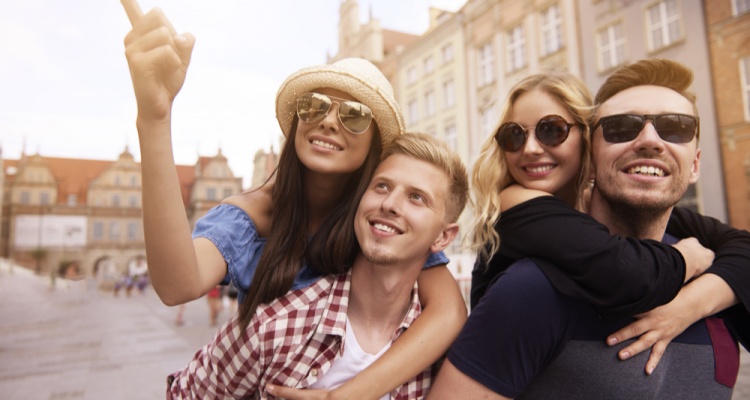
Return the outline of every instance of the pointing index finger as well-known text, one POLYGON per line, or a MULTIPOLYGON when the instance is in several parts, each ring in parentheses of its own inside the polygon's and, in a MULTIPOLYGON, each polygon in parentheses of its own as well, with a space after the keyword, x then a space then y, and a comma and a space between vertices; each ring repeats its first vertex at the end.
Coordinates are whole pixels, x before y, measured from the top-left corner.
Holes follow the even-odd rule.
POLYGON ((137 1, 138 0, 121 0, 121 2, 131 24, 131 25, 135 25, 135 24, 143 15, 143 13, 137 1))

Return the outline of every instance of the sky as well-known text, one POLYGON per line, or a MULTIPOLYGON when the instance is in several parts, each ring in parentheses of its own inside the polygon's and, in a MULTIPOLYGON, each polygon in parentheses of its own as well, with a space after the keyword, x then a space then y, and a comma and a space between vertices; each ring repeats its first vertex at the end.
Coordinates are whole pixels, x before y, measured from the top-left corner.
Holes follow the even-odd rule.
MULTIPOLYGON (((140 160, 138 137, 135 127, 136 107, 122 41, 131 27, 119 0, 0 0, 3 11, 0 15, 0 145, 3 159, 19 159, 22 153, 53 157, 115 160, 126 147, 140 160)), ((327 55, 337 54, 339 0, 272 0, 139 0, 144 12, 160 6, 178 32, 192 32, 197 38, 186 81, 173 106, 173 142, 175 161, 179 164, 194 165, 198 156, 214 156, 220 147, 235 175, 244 177, 247 186, 252 172, 252 160, 257 150, 277 149, 281 133, 275 118, 274 103, 276 90, 288 75, 305 66, 325 63, 327 55)), ((366 21, 371 11, 383 28, 418 34, 427 30, 430 6, 456 12, 466 0, 359 0, 360 20, 366 21)))

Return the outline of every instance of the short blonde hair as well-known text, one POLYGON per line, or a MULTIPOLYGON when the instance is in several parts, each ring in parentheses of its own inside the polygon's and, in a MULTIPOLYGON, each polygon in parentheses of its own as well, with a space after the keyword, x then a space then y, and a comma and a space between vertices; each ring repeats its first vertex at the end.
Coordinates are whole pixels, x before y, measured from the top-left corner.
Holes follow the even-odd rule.
POLYGON ((464 209, 468 199, 469 186, 466 168, 460 158, 453 150, 449 149, 446 143, 430 135, 412 132, 397 136, 395 140, 382 150, 381 162, 392 155, 400 154, 433 164, 446 173, 449 179, 450 184, 447 191, 445 222, 451 223, 456 222, 464 209))

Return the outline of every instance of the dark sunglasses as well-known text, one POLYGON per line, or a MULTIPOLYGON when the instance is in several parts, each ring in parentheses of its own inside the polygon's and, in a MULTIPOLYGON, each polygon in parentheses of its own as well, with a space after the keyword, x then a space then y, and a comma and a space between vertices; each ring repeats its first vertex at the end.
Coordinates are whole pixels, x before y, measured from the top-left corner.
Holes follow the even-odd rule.
POLYGON ((675 143, 686 143, 691 142, 698 132, 699 128, 698 121, 696 117, 689 115, 673 113, 666 114, 646 115, 630 114, 619 114, 602 117, 594 127, 593 132, 601 125, 604 139, 610 143, 619 143, 628 142, 636 139, 644 127, 647 121, 652 121, 654 127, 660 138, 666 142, 675 143))
MULTIPOLYGON (((535 128, 536 139, 545 146, 552 147, 558 146, 566 140, 572 127, 579 126, 583 126, 578 123, 569 123, 562 117, 558 115, 548 115, 539 120, 535 128)), ((509 122, 500 126, 495 135, 495 139, 500 147, 507 152, 515 152, 521 149, 525 145, 528 135, 527 129, 514 122, 509 122)))
POLYGON ((338 104, 338 118, 342 125, 350 132, 354 134, 360 134, 366 131, 370 125, 373 117, 371 109, 367 106, 361 103, 318 93, 311 92, 301 95, 297 100, 296 113, 300 120, 310 123, 318 121, 327 116, 331 108, 334 103, 338 104))

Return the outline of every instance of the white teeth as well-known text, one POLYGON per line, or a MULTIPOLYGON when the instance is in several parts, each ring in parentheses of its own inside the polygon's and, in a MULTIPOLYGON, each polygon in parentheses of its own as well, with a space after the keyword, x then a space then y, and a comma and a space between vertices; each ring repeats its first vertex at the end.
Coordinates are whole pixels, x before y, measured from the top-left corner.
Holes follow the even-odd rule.
POLYGON ((386 225, 380 223, 376 223, 372 225, 375 229, 389 233, 396 233, 396 230, 386 225))
POLYGON ((665 174, 663 170, 657 167, 651 166, 636 166, 630 168, 627 172, 630 174, 637 174, 653 176, 659 177, 663 177, 665 174))
POLYGON ((533 167, 528 167, 527 170, 528 171, 532 173, 539 173, 548 171, 552 169, 554 167, 551 165, 543 165, 545 166, 533 167))
POLYGON ((314 140, 313 139, 312 144, 322 147, 327 148, 333 150, 337 150, 337 151, 341 150, 340 148, 333 145, 329 143, 321 141, 322 140, 314 140))

